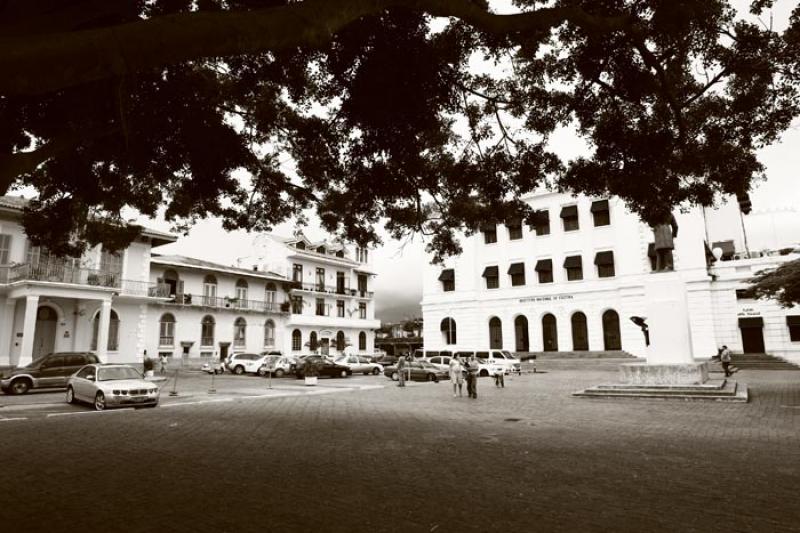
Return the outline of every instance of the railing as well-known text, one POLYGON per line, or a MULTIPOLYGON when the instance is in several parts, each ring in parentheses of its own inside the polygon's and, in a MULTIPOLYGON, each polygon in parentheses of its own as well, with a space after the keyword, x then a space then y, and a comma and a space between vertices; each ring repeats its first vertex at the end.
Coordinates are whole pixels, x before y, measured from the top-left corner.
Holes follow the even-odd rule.
POLYGON ((201 337, 201 346, 213 346, 214 344, 214 337, 201 337))
POLYGON ((14 265, 9 268, 8 277, 8 283, 20 281, 42 281, 94 286, 119 288, 122 281, 119 274, 111 272, 93 269, 88 269, 75 266, 63 261, 47 261, 36 264, 24 264, 14 265))
POLYGON ((174 346, 174 336, 160 336, 159 339, 159 346, 174 346))
POLYGON ((5 284, 9 283, 9 274, 11 266, 9 265, 4 265, 0 266, 0 284, 5 284))
POLYGON ((274 301, 249 300, 227 297, 216 297, 184 293, 182 294, 173 295, 167 303, 172 305, 210 307, 220 309, 228 308, 231 309, 248 310, 260 312, 281 312, 282 303, 274 301))
POLYGON ((122 280, 121 293, 127 295, 132 295, 164 298, 169 296, 169 286, 165 284, 157 284, 144 281, 132 280, 122 280))
POLYGON ((315 283, 305 283, 293 282, 295 285, 294 289, 308 292, 317 293, 338 295, 347 296, 351 296, 363 298, 372 298, 375 292, 365 290, 353 289, 348 286, 343 287, 339 286, 326 285, 322 285, 315 283))

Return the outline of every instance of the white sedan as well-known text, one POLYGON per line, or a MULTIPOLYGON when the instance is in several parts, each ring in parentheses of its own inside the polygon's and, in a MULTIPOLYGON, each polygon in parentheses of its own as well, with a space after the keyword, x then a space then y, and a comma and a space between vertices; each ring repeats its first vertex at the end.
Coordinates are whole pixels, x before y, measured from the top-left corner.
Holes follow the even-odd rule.
POLYGON ((139 371, 129 365, 109 364, 91 364, 83 367, 68 379, 66 397, 67 403, 87 402, 92 404, 96 410, 100 411, 110 407, 127 406, 141 406, 154 407, 158 404, 160 395, 158 386, 151 382, 144 379, 139 371))
POLYGON ((366 375, 370 374, 379 375, 385 370, 381 364, 372 362, 367 358, 354 355, 346 355, 338 357, 334 361, 335 363, 346 366, 355 374, 362 373, 366 375))

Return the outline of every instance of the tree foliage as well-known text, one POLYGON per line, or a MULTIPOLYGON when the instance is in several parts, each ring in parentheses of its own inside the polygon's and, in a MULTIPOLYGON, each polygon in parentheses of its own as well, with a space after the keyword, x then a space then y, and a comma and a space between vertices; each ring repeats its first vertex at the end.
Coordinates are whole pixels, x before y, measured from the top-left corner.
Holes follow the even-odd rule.
MULTIPOLYGON (((326 229, 362 244, 377 241, 376 227, 383 219, 394 237, 422 231, 437 259, 459 251, 456 231, 474 232, 483 224, 532 215, 520 197, 543 184, 595 195, 618 195, 647 222, 659 222, 671 208, 685 202, 709 205, 722 193, 744 193, 763 172, 755 151, 776 139, 798 113, 800 13, 796 8, 789 29, 782 33, 738 19, 731 5, 722 0, 516 0, 519 14, 497 15, 481 0, 120 0, 0 0, 0 190, 32 185, 39 193, 23 220, 32 239, 58 252, 79 252, 83 241, 121 247, 132 235, 109 225, 129 207, 151 217, 165 206, 167 218, 182 226, 209 215, 223 217, 226 229, 264 230, 313 206, 326 229), (550 150, 548 140, 561 126, 574 126, 590 146, 588 154, 565 161, 550 150), (508 73, 486 74, 469 67, 476 56, 505 67, 508 73)), ((771 1, 753 1, 754 13, 770 8, 771 1)))
POLYGON ((776 300, 782 307, 792 307, 796 304, 800 304, 800 258, 782 264, 775 270, 759 273, 750 280, 750 285, 746 291, 755 298, 764 299, 768 298, 776 300))

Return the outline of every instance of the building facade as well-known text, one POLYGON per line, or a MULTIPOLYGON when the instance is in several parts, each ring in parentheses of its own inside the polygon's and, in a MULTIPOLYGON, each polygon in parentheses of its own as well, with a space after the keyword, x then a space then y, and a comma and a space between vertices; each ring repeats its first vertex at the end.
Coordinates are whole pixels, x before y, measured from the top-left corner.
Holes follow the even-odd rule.
MULTIPOLYGON (((542 191, 525 198, 537 215, 532 227, 516 221, 485 227, 478 234, 462 239, 463 253, 442 265, 425 267, 422 303, 426 349, 440 350, 454 347, 501 348, 519 352, 556 351, 625 351, 641 357, 647 355, 643 332, 630 318, 645 316, 645 284, 656 268, 653 231, 618 199, 597 199, 542 191)), ((800 333, 796 326, 798 310, 783 309, 771 301, 746 300, 745 281, 756 272, 776 266, 799 255, 749 247, 737 205, 733 202, 716 209, 695 208, 675 213, 678 229, 673 251, 674 267, 686 287, 686 304, 690 315, 692 348, 696 358, 711 357, 723 343, 740 352, 764 351, 800 362, 800 333)))

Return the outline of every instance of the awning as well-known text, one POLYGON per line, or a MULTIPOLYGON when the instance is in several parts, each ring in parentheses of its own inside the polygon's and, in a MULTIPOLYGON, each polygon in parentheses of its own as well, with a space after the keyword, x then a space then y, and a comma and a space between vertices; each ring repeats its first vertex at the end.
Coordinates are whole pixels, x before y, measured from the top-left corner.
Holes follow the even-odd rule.
POLYGON ((509 266, 508 273, 510 275, 523 274, 525 273, 524 264, 525 263, 514 263, 509 266))
POLYGON ((734 256, 735 252, 735 248, 733 240, 727 240, 725 241, 720 241, 712 243, 712 250, 715 248, 721 248, 723 253, 722 254, 722 259, 729 259, 734 256))
POLYGON ((548 272, 552 271, 552 259, 544 259, 538 261, 535 268, 536 272, 548 272))
POLYGON ((539 210, 533 212, 531 218, 532 222, 531 223, 534 227, 539 226, 545 226, 549 225, 549 210, 539 210))
POLYGON ((598 252, 595 257, 594 264, 599 266, 600 265, 614 265, 614 258, 613 251, 604 251, 602 252, 598 252))
POLYGON ((608 200, 600 200, 592 202, 590 210, 592 213, 599 212, 605 212, 609 211, 609 207, 608 200))
POLYGON ((582 263, 581 256, 569 256, 565 258, 564 263, 564 268, 582 268, 582 263))
POLYGON ((578 217, 578 209, 576 205, 566 206, 561 209, 560 218, 574 218, 578 217))
POLYGON ((444 269, 441 273, 438 279, 440 281, 453 281, 454 279, 454 269, 444 269))
POLYGON ((745 317, 743 318, 739 318, 738 321, 739 328, 759 328, 763 327, 763 317, 745 317))
POLYGON ((491 277, 499 277, 499 270, 497 266, 489 266, 484 269, 483 276, 484 278, 491 277))
POLYGON ((800 326, 800 315, 789 315, 791 316, 786 316, 786 322, 788 326, 800 326))
POLYGON ((648 252, 647 250, 648 257, 656 257, 655 249, 654 247, 654 243, 649 243, 648 246, 648 252))

